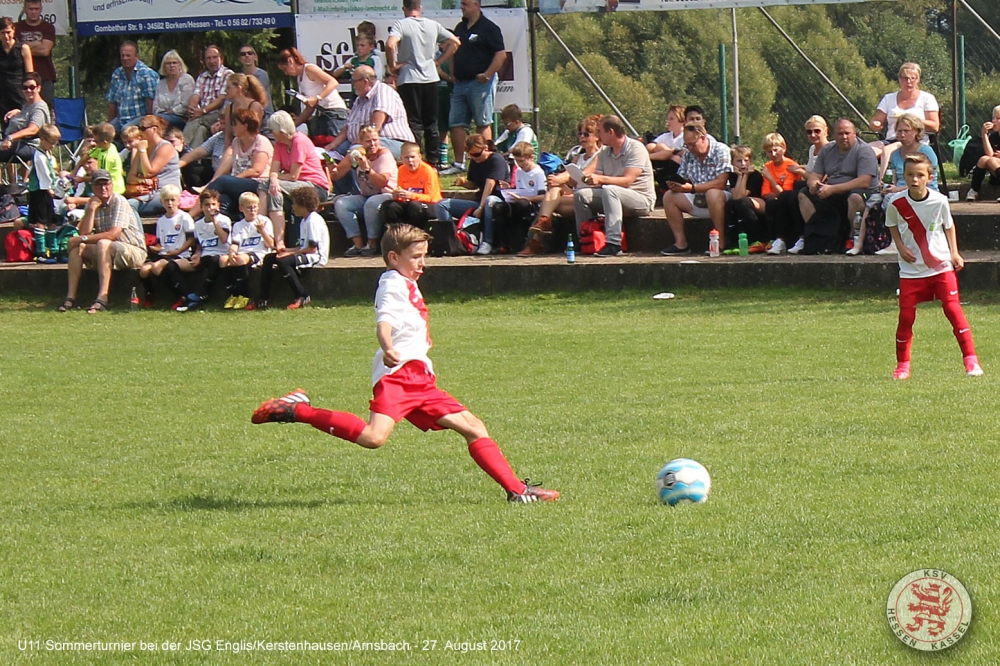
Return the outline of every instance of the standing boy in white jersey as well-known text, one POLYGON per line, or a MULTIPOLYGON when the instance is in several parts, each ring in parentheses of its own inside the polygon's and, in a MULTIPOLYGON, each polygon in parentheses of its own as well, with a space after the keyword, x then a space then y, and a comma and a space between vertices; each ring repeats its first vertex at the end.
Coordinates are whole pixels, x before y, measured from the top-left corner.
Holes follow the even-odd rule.
POLYGON ((203 271, 202 285, 199 289, 187 295, 185 304, 177 308, 177 312, 185 312, 198 307, 209 299, 215 282, 220 272, 223 262, 228 261, 229 237, 232 227, 230 218, 220 213, 220 200, 218 190, 206 189, 198 196, 203 215, 195 224, 195 238, 197 247, 190 261, 191 265, 203 271))
POLYGON ((149 259, 139 269, 139 276, 145 288, 145 308, 152 308, 155 286, 154 277, 164 274, 167 282, 175 293, 175 302, 171 308, 175 310, 184 305, 184 292, 181 273, 193 271, 194 267, 188 260, 195 242, 194 235, 194 222, 187 212, 180 210, 180 190, 176 185, 167 184, 161 188, 159 196, 165 212, 156 223, 156 244, 148 247, 149 259))
POLYGON ((920 153, 905 157, 904 176, 908 188, 906 193, 891 200, 887 208, 886 222, 899 253, 900 276, 899 321, 896 336, 897 366, 893 374, 894 379, 904 380, 910 378, 910 351, 917 304, 937 298, 941 303, 960 346, 967 376, 979 376, 984 373, 978 362, 970 327, 961 308, 956 273, 964 267, 964 260, 958 252, 955 228, 946 196, 928 188, 934 169, 926 156, 920 153))
POLYGON ((495 441, 490 438, 484 424, 450 395, 437 387, 428 352, 432 344, 429 334, 427 309, 417 283, 424 270, 430 235, 412 225, 398 224, 390 227, 383 236, 381 247, 384 260, 389 269, 381 276, 375 299, 378 348, 372 365, 373 399, 370 403, 370 417, 367 423, 353 414, 314 408, 301 388, 283 397, 264 401, 250 419, 256 424, 271 422, 305 422, 320 430, 367 448, 377 449, 386 442, 397 422, 405 418, 422 430, 452 429, 466 438, 470 455, 479 466, 507 491, 508 502, 553 501, 559 498, 559 493, 518 480, 495 441))

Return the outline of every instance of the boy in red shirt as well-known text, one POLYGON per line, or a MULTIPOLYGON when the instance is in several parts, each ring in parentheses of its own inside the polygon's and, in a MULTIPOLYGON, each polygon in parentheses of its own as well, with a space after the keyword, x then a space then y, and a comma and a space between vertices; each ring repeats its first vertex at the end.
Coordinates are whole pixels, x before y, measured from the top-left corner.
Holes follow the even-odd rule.
POLYGON ((890 198, 886 212, 886 224, 896 245, 900 269, 899 320, 896 335, 897 366, 893 374, 893 379, 904 380, 910 378, 910 352, 917 304, 935 299, 940 301, 961 349, 967 376, 981 376, 984 372, 979 364, 970 328, 961 307, 956 272, 964 268, 964 260, 958 251, 956 233, 947 197, 927 187, 935 170, 924 154, 918 153, 904 157, 904 177, 908 190, 890 198))
POLYGON ((442 200, 441 190, 437 171, 429 164, 423 161, 419 145, 412 142, 403 142, 400 151, 403 168, 398 169, 397 186, 393 192, 393 200, 384 204, 381 209, 384 225, 406 222, 426 231, 431 216, 430 207, 442 200))
POLYGON ((314 408, 305 392, 300 389, 281 397, 263 402, 252 415, 252 423, 285 422, 305 422, 324 432, 371 449, 379 448, 386 442, 397 422, 405 418, 422 430, 453 429, 466 439, 469 453, 476 463, 507 491, 508 502, 555 501, 560 492, 518 480, 496 442, 490 438, 484 423, 450 395, 436 386, 436 378, 428 353, 431 347, 427 309, 417 283, 424 270, 430 234, 408 224, 397 224, 387 228, 381 243, 382 255, 388 269, 381 277, 375 299, 378 348, 372 363, 373 399, 370 403, 370 416, 367 423, 354 414, 314 408))

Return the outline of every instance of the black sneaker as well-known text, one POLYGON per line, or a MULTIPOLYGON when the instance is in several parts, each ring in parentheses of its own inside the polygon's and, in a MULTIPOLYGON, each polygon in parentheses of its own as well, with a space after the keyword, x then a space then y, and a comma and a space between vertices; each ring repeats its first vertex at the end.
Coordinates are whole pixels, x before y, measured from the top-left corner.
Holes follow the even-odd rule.
POLYGON ((515 503, 527 503, 539 501, 556 501, 560 496, 559 491, 541 488, 539 484, 532 484, 529 479, 523 479, 526 486, 525 492, 518 494, 508 490, 508 501, 515 503))
POLYGON ((612 243, 606 243, 600 250, 595 253, 595 256, 600 257, 613 257, 622 256, 625 254, 621 249, 620 245, 612 243))
POLYGON ((688 255, 692 252, 689 247, 682 248, 678 248, 676 244, 672 244, 672 245, 662 250, 660 254, 664 256, 675 256, 688 255))

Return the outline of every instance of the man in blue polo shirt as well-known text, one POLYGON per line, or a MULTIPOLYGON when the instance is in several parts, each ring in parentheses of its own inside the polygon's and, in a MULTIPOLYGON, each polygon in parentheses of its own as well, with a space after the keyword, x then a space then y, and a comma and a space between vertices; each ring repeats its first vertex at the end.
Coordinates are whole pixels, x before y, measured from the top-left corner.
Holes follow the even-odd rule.
POLYGON ((502 34, 498 26, 483 15, 479 0, 461 0, 460 5, 463 18, 456 26, 454 34, 461 42, 452 59, 451 70, 455 84, 451 99, 449 123, 452 144, 455 150, 455 161, 449 168, 442 171, 442 176, 465 172, 464 155, 467 127, 470 122, 474 123, 477 131, 487 139, 492 139, 492 121, 498 72, 506 60, 506 52, 502 34))

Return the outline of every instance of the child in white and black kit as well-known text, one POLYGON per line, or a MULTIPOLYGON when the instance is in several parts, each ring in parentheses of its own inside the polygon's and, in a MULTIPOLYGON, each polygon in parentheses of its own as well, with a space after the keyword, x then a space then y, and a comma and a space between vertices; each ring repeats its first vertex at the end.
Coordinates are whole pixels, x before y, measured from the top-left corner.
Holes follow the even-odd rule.
POLYGON ((547 186, 544 171, 535 161, 535 150, 529 142, 519 142, 512 147, 510 154, 517 166, 509 188, 501 189, 502 202, 493 204, 494 241, 509 252, 519 252, 525 245, 528 229, 537 214, 540 204, 544 199, 547 186))

